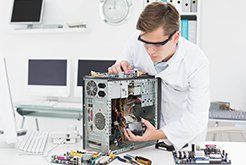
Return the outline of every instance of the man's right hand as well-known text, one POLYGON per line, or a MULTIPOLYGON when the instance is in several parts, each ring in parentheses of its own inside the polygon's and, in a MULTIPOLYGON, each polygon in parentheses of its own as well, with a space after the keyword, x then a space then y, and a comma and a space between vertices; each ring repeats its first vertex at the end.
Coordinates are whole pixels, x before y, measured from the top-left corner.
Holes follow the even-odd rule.
POLYGON ((120 72, 124 72, 128 70, 132 70, 134 68, 127 62, 129 61, 122 61, 115 63, 115 64, 108 68, 108 73, 112 74, 116 74, 120 72))

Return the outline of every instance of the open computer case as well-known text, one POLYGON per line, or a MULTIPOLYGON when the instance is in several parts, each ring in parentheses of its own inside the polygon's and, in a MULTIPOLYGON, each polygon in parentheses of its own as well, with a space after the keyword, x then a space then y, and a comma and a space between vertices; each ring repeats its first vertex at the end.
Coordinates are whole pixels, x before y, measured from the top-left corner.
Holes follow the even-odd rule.
POLYGON ((141 121, 141 117, 149 121, 157 128, 159 128, 159 120, 161 105, 161 80, 152 76, 144 75, 140 76, 134 75, 109 76, 111 75, 87 76, 84 77, 83 93, 83 148, 89 150, 104 152, 110 151, 114 153, 119 153, 151 145, 155 143, 155 141, 145 142, 130 142, 125 137, 123 131, 126 128, 132 131, 136 135, 143 135, 145 128, 141 121))

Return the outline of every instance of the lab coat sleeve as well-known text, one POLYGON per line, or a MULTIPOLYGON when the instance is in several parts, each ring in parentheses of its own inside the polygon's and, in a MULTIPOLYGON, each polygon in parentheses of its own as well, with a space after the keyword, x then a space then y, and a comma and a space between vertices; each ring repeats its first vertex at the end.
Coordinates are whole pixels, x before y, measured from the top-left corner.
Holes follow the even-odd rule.
POLYGON ((175 149, 179 150, 187 143, 188 143, 206 129, 208 121, 208 116, 210 103, 209 84, 209 66, 207 58, 200 67, 195 70, 189 77, 189 92, 187 100, 187 106, 181 118, 178 120, 168 124, 161 128, 164 133, 169 141, 174 145, 175 149))

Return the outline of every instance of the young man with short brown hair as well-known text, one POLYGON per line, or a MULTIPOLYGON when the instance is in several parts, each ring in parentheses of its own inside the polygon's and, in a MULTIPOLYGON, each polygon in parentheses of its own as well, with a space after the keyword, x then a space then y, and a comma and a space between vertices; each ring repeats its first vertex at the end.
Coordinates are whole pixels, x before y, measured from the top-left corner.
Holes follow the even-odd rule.
POLYGON ((181 37, 179 29, 180 25, 180 16, 175 7, 168 3, 158 2, 153 2, 147 6, 141 14, 138 21, 137 26, 138 32, 131 37, 122 55, 113 66, 108 69, 109 73, 117 73, 135 68, 162 79, 162 97, 161 122, 160 129, 156 129, 149 121, 143 119, 142 122, 148 127, 142 136, 137 136, 127 129, 125 135, 129 141, 144 141, 164 139, 167 144, 173 145, 177 149, 182 148, 187 142, 205 141, 208 119, 208 112, 210 103, 209 96, 209 64, 207 58, 198 46, 181 37))

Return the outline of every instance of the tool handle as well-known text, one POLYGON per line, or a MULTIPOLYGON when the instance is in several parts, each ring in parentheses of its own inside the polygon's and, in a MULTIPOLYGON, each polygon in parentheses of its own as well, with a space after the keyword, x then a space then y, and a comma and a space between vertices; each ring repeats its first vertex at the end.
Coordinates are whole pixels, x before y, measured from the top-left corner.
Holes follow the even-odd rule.
POLYGON ((144 165, 151 165, 152 163, 152 161, 146 158, 140 156, 136 156, 135 159, 136 161, 144 165))

